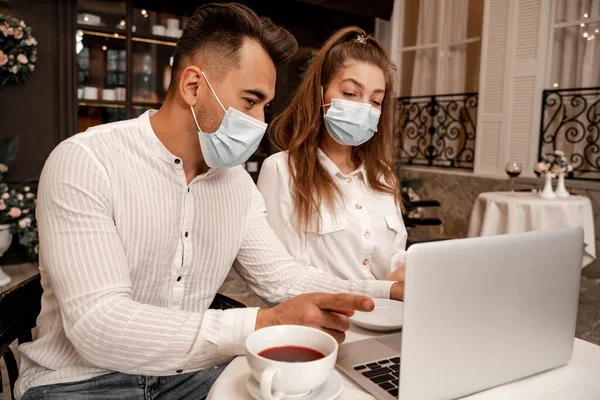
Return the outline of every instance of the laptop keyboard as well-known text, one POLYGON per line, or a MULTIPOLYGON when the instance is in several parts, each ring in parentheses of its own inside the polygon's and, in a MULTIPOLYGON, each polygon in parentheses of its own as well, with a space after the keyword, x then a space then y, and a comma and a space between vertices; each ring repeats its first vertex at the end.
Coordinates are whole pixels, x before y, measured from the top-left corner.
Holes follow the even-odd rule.
POLYGON ((363 376, 367 377, 373 382, 389 393, 393 396, 398 397, 399 381, 400 357, 393 357, 393 358, 376 361, 366 364, 354 366, 354 370, 361 372, 363 376))

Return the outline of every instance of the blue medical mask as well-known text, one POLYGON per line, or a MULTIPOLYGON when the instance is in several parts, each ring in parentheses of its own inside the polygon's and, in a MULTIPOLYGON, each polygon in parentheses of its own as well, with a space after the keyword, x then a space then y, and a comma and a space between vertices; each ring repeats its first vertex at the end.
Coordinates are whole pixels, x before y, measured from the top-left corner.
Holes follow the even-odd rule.
POLYGON ((228 168, 240 165, 247 161, 250 156, 256 151, 267 128, 267 124, 231 107, 226 110, 213 89, 205 74, 202 73, 209 87, 225 114, 221 123, 216 132, 210 134, 202 132, 197 120, 195 113, 194 108, 190 106, 198 131, 202 153, 205 161, 208 166, 214 168, 228 168))
POLYGON ((330 106, 324 116, 325 123, 330 136, 337 142, 343 145, 358 146, 370 140, 377 131, 378 124, 381 112, 368 103, 363 103, 333 98, 331 103, 323 106, 330 106))

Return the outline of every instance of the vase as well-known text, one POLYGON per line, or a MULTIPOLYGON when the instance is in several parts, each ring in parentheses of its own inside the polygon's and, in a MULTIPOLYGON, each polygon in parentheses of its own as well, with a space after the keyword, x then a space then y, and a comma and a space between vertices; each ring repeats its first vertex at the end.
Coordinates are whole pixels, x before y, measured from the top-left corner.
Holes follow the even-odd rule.
MULTIPOLYGON (((9 248, 12 242, 12 235, 10 230, 11 226, 10 224, 0 224, 0 256, 1 258, 9 248)), ((11 282, 11 278, 0 268, 0 286, 6 286, 11 282)))
POLYGON ((565 198, 570 196, 569 192, 566 190, 565 183, 565 175, 564 173, 560 173, 558 177, 558 183, 557 187, 555 191, 555 195, 560 198, 565 198))
POLYGON ((546 174, 545 179, 545 184, 543 189, 540 193, 540 197, 544 198, 545 199, 552 199, 556 198, 556 196, 553 190, 552 185, 552 177, 550 174, 546 174))

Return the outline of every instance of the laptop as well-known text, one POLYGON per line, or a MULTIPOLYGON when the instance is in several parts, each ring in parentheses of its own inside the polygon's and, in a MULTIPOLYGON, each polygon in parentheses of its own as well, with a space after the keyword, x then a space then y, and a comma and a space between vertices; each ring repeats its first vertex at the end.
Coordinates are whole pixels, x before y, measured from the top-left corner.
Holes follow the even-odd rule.
POLYGON ((564 365, 570 360, 573 349, 583 251, 583 228, 569 228, 557 230, 415 244, 408 249, 403 328, 400 333, 340 345, 337 367, 377 399, 428 400, 454 399, 564 365))

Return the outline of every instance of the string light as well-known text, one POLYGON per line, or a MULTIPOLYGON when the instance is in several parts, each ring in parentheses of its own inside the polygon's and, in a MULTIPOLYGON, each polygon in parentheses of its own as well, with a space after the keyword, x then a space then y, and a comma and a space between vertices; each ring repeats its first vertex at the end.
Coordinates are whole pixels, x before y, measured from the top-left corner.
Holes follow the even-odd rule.
POLYGON ((123 17, 120 21, 120 23, 119 23, 121 27, 125 27, 126 23, 125 19, 123 17))
POLYGON ((587 38, 589 36, 588 32, 584 32, 583 35, 584 38, 587 38))
POLYGON ((585 27, 585 23, 582 22, 580 25, 581 27, 585 27))
POLYGON ((144 18, 148 18, 148 14, 146 10, 144 9, 141 10, 141 14, 142 14, 144 18))
POLYGON ((556 88, 560 85, 558 83, 554 83, 553 86, 555 88, 556 88))
POLYGON ((589 14, 588 13, 584 13, 584 18, 588 18, 589 16, 589 14))
POLYGON ((83 19, 85 22, 89 22, 89 18, 86 14, 86 17, 85 15, 83 19))
POLYGON ((102 48, 103 51, 106 51, 107 50, 107 46, 105 45, 103 45, 102 48))
POLYGON ((595 32, 596 33, 600 33, 600 30, 599 29, 595 29, 594 33, 595 32))
POLYGON ((117 38, 119 37, 119 34, 118 33, 114 33, 114 37, 117 38))

